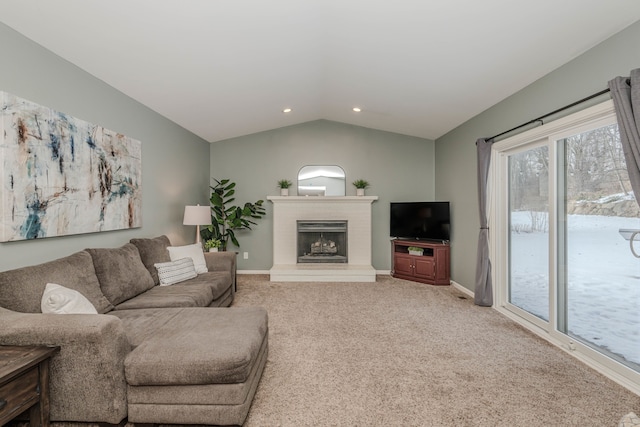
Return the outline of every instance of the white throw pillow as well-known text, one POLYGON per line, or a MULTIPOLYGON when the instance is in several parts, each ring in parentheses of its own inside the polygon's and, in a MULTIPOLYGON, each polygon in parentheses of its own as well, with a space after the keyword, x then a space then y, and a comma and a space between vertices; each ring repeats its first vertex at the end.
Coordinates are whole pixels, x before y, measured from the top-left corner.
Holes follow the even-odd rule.
POLYGON ((187 257, 191 258, 194 264, 196 273, 200 274, 208 272, 204 255, 202 244, 199 242, 191 245, 179 246, 169 246, 168 249, 171 261, 175 261, 187 257))
POLYGON ((96 309, 91 302, 78 291, 64 287, 60 285, 52 283, 47 283, 41 301, 41 307, 42 313, 65 314, 98 314, 96 309))
POLYGON ((167 286, 193 278, 197 276, 192 258, 186 257, 175 261, 160 263, 155 263, 154 265, 158 272, 159 281, 160 286, 167 286))

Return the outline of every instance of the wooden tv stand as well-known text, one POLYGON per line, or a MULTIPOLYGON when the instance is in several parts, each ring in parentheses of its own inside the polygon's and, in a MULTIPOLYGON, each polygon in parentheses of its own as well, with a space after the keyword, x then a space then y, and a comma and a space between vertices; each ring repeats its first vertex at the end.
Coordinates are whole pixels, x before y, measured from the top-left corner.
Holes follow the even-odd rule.
POLYGON ((392 277, 415 281, 433 285, 450 285, 450 248, 448 243, 426 242, 427 241, 392 239, 392 268, 391 273, 392 277), (415 255, 409 254, 409 246, 424 248, 423 255, 415 255))

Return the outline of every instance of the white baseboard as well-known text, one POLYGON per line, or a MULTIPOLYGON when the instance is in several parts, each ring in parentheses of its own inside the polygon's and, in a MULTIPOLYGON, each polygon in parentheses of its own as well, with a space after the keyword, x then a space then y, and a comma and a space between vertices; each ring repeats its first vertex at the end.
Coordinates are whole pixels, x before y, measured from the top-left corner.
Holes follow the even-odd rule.
POLYGON ((452 280, 450 282, 451 286, 452 286, 461 292, 467 295, 472 298, 474 298, 474 292, 465 287, 458 283, 452 280))

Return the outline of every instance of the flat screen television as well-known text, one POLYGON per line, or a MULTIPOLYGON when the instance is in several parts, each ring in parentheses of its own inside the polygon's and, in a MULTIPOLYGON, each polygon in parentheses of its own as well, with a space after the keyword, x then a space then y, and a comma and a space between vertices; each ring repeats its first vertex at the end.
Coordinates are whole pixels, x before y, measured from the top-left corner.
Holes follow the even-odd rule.
POLYGON ((436 241, 446 241, 450 240, 450 219, 449 202, 391 202, 390 207, 390 236, 399 239, 431 240, 436 241))

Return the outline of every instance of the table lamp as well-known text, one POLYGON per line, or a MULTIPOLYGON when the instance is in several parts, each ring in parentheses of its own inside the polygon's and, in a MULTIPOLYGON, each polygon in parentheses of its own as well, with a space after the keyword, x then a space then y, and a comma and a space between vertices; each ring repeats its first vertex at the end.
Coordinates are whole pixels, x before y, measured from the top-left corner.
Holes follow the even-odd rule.
POLYGON ((211 216, 211 211, 209 206, 203 206, 197 205, 195 206, 185 206, 183 225, 196 225, 196 243, 201 242, 200 229, 200 225, 212 225, 211 216))

